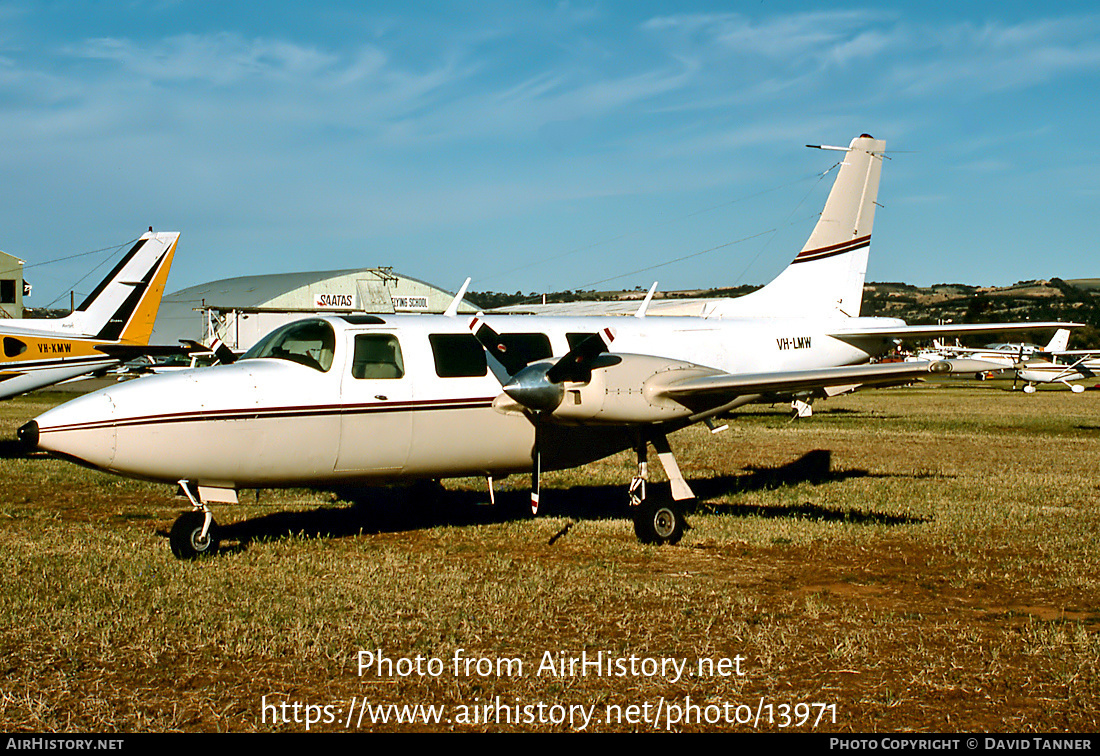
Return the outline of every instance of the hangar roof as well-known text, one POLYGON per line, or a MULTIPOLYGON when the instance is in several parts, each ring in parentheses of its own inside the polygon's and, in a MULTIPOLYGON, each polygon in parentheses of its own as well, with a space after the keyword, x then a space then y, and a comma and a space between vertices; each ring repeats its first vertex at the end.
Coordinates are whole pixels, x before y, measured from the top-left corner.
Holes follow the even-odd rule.
MULTIPOLYGON (((266 304, 283 295, 307 288, 311 285, 340 278, 361 277, 371 274, 379 278, 379 269, 368 268, 325 271, 309 271, 247 276, 224 279, 196 285, 164 296, 163 302, 191 303, 225 307, 256 307, 266 304)), ((434 289, 438 288, 417 279, 390 272, 391 277, 413 282, 434 289)))
MULTIPOLYGON (((176 345, 180 339, 203 339, 204 317, 197 309, 205 307, 225 310, 259 308, 297 312, 322 312, 326 310, 381 312, 442 312, 453 299, 454 294, 422 281, 395 272, 388 267, 266 274, 223 279, 189 287, 164 296, 151 340, 154 345, 176 345)), ((475 312, 476 307, 463 302, 459 312, 475 312)))

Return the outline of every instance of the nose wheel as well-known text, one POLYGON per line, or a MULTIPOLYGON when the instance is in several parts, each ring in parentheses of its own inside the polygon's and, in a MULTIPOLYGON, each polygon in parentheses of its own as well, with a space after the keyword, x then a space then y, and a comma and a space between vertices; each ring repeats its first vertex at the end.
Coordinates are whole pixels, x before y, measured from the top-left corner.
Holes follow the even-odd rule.
POLYGON ((180 559, 194 559, 216 551, 218 544, 217 526, 210 511, 192 489, 191 482, 186 480, 179 480, 179 486, 194 508, 180 515, 172 526, 169 535, 170 547, 173 555, 180 559))
POLYGON ((173 555, 180 559, 193 559, 215 552, 218 544, 217 527, 209 512, 191 511, 183 514, 176 520, 171 529, 169 536, 170 545, 173 555))

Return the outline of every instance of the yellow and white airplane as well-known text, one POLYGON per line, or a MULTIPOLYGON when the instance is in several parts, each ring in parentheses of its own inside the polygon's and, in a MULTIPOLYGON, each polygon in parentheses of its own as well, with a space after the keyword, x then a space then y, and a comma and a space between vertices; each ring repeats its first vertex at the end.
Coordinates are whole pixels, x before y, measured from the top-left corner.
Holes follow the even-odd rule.
POLYGON ((28 319, 4 322, 0 327, 0 400, 111 367, 137 355, 147 346, 180 234, 173 232, 155 233, 151 231, 141 236, 110 273, 69 316, 56 319, 28 319))
POLYGON ((458 317, 456 300, 444 315, 329 316, 299 321, 273 331, 233 364, 144 378, 89 394, 48 411, 18 430, 23 442, 120 475, 179 484, 194 506, 172 528, 169 541, 176 556, 188 558, 217 549, 218 533, 208 503, 236 501, 237 489, 473 476, 494 477, 532 473, 532 508, 538 508, 540 470, 576 467, 624 450, 635 449, 639 466, 629 488, 637 536, 646 543, 676 543, 684 532, 684 504, 694 496, 672 453, 667 435, 690 424, 709 421, 746 404, 804 391, 845 391, 854 386, 908 383, 930 373, 979 370, 981 365, 940 362, 862 364, 894 347, 896 339, 1061 326, 1035 323, 956 326, 908 326, 899 319, 858 317, 885 143, 864 134, 851 142, 820 219, 802 251, 773 282, 744 298, 712 301, 696 316, 580 317, 497 315, 458 317), (648 447, 653 446, 671 484, 669 496, 646 490, 648 447))

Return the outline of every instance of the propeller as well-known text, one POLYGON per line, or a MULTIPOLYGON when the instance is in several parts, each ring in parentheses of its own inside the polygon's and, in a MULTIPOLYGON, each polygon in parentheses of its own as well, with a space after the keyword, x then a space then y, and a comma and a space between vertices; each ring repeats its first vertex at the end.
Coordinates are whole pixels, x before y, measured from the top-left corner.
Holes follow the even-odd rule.
POLYGON ((508 350, 507 345, 498 333, 478 317, 471 319, 469 327, 474 336, 486 351, 489 368, 497 378, 506 394, 527 410, 535 431, 531 493, 531 506, 533 515, 538 512, 541 469, 541 424, 562 402, 565 391, 564 382, 590 382, 593 369, 616 364, 620 359, 607 353, 609 345, 614 339, 614 333, 608 327, 578 343, 556 362, 537 362, 528 364, 524 356, 508 350))
POLYGON ((208 351, 213 353, 217 359, 217 364, 227 365, 231 364, 237 360, 237 355, 233 352, 231 348, 215 336, 212 342, 209 346, 194 340, 180 340, 190 351, 197 352, 204 352, 208 351))

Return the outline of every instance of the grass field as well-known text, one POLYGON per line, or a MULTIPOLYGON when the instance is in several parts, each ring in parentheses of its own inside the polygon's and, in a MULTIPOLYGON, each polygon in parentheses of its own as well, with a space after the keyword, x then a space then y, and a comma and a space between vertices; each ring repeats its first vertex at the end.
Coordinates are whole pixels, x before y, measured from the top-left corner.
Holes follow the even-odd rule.
MULTIPOLYGON (((512 730, 1093 731, 1100 729, 1100 392, 1010 392, 1004 383, 945 383, 859 393, 817 404, 813 418, 791 423, 784 408, 760 407, 739 416, 718 436, 694 427, 671 438, 683 468, 701 500, 678 547, 643 547, 634 538, 624 499, 634 461, 624 454, 579 470, 545 475, 540 516, 525 514, 527 480, 507 479, 496 507, 487 507, 484 480, 448 481, 442 498, 418 490, 245 492, 239 505, 215 508, 229 538, 217 556, 195 562, 177 562, 168 551, 167 530, 184 505, 169 487, 125 480, 38 455, 24 456, 13 441, 0 441, 0 729, 7 731, 270 731, 317 730, 512 730)), ((60 398, 44 394, 0 404, 0 440, 60 398)))

